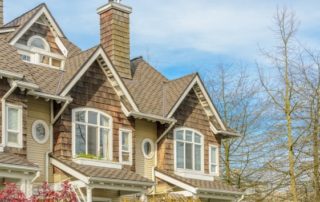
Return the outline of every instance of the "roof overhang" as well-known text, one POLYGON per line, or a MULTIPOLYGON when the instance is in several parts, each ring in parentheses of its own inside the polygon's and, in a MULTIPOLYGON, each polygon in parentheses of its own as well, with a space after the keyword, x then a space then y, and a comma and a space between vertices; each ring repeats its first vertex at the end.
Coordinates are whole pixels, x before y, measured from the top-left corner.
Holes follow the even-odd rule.
POLYGON ((130 112, 129 112, 127 116, 131 116, 137 119, 145 119, 153 122, 157 122, 157 121, 161 123, 161 124, 168 123, 175 123, 178 121, 172 118, 166 118, 164 117, 151 114, 142 113, 140 112, 132 111, 130 112))
POLYGON ((87 71, 94 62, 97 61, 108 79, 115 90, 119 97, 123 96, 127 99, 131 106, 135 111, 139 111, 137 106, 128 90, 124 84, 120 76, 116 70, 115 69, 110 60, 104 51, 102 47, 98 47, 97 49, 82 66, 79 71, 64 89, 61 93, 60 95, 65 97, 87 71))
POLYGON ((56 159, 51 157, 50 159, 50 163, 54 166, 70 175, 79 180, 83 186, 88 186, 91 188, 107 189, 112 190, 120 190, 132 192, 142 192, 151 187, 155 185, 154 184, 153 182, 145 182, 126 180, 113 179, 109 178, 104 178, 91 176, 87 176, 71 167, 56 159))
POLYGON ((46 6, 43 6, 27 23, 23 25, 23 26, 11 39, 9 43, 12 45, 14 45, 23 35, 36 21, 41 15, 45 15, 48 20, 49 20, 50 24, 53 28, 59 37, 65 37, 64 33, 56 22, 55 20, 46 6))
POLYGON ((10 71, 2 70, 0 70, 0 78, 16 79, 19 79, 20 80, 24 78, 24 75, 19 73, 15 73, 10 71))
POLYGON ((210 198, 215 199, 230 200, 234 200, 239 198, 244 194, 241 192, 230 191, 224 190, 210 189, 206 189, 194 186, 172 177, 166 174, 156 170, 155 172, 155 176, 160 179, 164 181, 174 185, 180 188, 197 196, 201 198, 210 198))

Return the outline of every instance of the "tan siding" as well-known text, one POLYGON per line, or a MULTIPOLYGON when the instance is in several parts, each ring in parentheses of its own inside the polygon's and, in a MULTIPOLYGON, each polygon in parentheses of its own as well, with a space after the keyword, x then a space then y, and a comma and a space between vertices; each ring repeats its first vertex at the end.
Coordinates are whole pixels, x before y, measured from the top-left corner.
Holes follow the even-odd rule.
MULTIPOLYGON (((178 121, 175 127, 187 127, 195 129, 199 131, 203 134, 204 138, 204 167, 205 173, 209 174, 209 145, 212 144, 217 145, 219 148, 221 143, 221 138, 213 134, 210 128, 209 121, 207 116, 194 91, 192 89, 175 113, 173 117, 175 117, 178 121)), ((169 133, 160 143, 158 146, 158 168, 171 172, 174 170, 174 158, 173 129, 169 133)))
MULTIPOLYGON (((27 157, 30 161, 39 165, 41 174, 39 178, 36 180, 39 182, 45 181, 45 176, 46 152, 50 151, 50 136, 46 143, 42 144, 37 143, 33 138, 32 135, 32 126, 35 120, 42 120, 46 122, 49 128, 50 124, 50 102, 47 102, 42 99, 36 99, 29 97, 29 101, 28 103, 29 107, 27 123, 27 157)), ((50 135, 50 130, 49 133, 50 135)))
POLYGON ((150 159, 146 159, 143 154, 142 148, 141 147, 142 141, 146 138, 148 138, 156 142, 157 134, 157 128, 156 123, 150 122, 143 120, 136 120, 136 140, 135 144, 136 152, 136 172, 141 175, 147 178, 152 179, 153 172, 153 168, 155 165, 155 155, 150 159))

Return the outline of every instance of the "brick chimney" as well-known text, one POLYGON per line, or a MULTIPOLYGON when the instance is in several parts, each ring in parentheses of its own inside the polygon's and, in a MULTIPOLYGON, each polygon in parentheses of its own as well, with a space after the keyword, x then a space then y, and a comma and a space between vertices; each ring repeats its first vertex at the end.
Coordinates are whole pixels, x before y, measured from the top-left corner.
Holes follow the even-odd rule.
POLYGON ((107 4, 97 9, 97 11, 100 16, 100 42, 102 46, 111 60, 121 77, 126 78, 131 78, 130 57, 130 35, 129 26, 130 28, 129 20, 129 16, 132 10, 131 8, 120 3, 120 0, 110 0, 107 4))
POLYGON ((4 24, 4 11, 3 4, 3 0, 0 0, 0 26, 1 28, 4 24))

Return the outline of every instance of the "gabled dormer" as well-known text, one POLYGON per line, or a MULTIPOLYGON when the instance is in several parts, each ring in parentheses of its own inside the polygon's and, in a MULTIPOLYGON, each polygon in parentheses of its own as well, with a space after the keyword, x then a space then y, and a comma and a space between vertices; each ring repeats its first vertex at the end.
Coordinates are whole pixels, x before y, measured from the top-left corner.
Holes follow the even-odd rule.
MULTIPOLYGON (((48 68, 52 68, 60 70, 64 70, 65 61, 68 54, 68 52, 61 40, 64 36, 63 32, 62 32, 47 8, 45 4, 41 4, 37 10, 33 10, 33 15, 27 19, 28 13, 25 14, 19 17, 21 21, 25 21, 24 23, 20 23, 18 26, 14 27, 13 35, 9 43, 17 48, 22 60, 25 62, 34 64, 48 68)), ((16 19, 11 22, 20 21, 16 19)))

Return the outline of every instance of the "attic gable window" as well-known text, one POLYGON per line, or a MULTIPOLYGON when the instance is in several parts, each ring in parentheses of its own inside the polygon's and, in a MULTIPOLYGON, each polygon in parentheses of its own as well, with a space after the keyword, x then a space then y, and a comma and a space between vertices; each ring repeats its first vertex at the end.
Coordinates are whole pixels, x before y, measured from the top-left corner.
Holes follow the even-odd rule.
POLYGON ((49 43, 48 43, 46 39, 38 35, 31 36, 28 40, 26 45, 20 44, 16 44, 17 49, 18 47, 18 52, 20 55, 20 57, 23 61, 36 64, 39 65, 53 68, 61 70, 63 70, 65 57, 62 55, 55 53, 51 52, 49 43))

